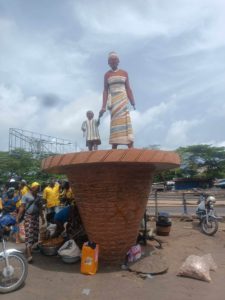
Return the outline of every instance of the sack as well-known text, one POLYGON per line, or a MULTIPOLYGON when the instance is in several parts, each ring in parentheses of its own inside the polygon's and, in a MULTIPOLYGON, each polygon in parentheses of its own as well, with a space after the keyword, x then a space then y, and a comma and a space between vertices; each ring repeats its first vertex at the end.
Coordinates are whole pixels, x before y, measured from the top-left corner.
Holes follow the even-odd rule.
POLYGON ((209 266, 210 271, 216 271, 218 267, 217 266, 211 254, 209 254, 211 253, 207 254, 201 257, 204 259, 204 260, 209 266))
POLYGON ((208 259, 204 259, 204 256, 202 257, 194 255, 189 255, 191 256, 188 256, 184 263, 182 265, 178 273, 178 275, 198 279, 204 281, 210 282, 211 280, 209 272, 210 268, 210 266, 208 262, 208 259))
POLYGON ((98 267, 98 262, 99 246, 98 244, 86 242, 86 243, 83 244, 81 258, 81 273, 89 275, 93 275, 96 274, 98 267))
POLYGON ((80 249, 79 248, 75 242, 74 240, 70 240, 66 241, 58 251, 58 254, 61 256, 78 257, 82 256, 81 255, 80 249))
POLYGON ((136 245, 131 247, 127 254, 128 258, 128 262, 134 262, 141 258, 142 253, 141 248, 142 247, 138 244, 136 245))

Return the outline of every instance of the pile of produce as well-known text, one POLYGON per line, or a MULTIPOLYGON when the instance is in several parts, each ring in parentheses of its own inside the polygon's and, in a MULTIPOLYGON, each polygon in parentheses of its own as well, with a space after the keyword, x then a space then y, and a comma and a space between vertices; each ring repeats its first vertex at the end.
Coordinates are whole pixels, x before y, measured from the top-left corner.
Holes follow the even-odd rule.
POLYGON ((64 241, 63 237, 59 236, 59 237, 54 238, 42 241, 41 244, 42 246, 49 247, 53 247, 62 245, 64 241))

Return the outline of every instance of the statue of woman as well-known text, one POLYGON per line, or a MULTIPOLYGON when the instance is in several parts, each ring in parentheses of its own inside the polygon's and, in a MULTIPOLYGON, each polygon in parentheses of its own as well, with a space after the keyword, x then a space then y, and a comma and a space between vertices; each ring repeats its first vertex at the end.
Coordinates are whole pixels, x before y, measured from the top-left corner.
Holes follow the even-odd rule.
POLYGON ((106 105, 110 111, 111 116, 110 133, 110 137, 109 142, 112 146, 112 149, 117 149, 117 145, 126 145, 132 149, 134 140, 133 133, 129 111, 129 102, 135 108, 135 103, 132 91, 129 84, 129 81, 127 72, 121 69, 118 69, 119 61, 118 55, 114 52, 110 52, 108 58, 108 63, 111 68, 112 69, 105 73, 104 80, 103 103, 99 114, 100 118, 106 110, 106 105))

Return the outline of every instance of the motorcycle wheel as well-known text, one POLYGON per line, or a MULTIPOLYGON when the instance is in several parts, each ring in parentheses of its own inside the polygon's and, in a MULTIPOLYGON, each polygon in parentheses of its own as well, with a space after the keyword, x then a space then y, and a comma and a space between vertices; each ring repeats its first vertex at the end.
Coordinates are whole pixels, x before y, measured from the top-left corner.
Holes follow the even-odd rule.
POLYGON ((16 252, 12 252, 8 257, 9 264, 9 268, 7 269, 6 265, 6 261, 4 257, 0 257, 0 293, 6 293, 11 292, 19 288, 25 281, 27 276, 28 270, 28 266, 27 262, 25 258, 22 254, 16 252))
POLYGON ((218 228, 218 221, 214 218, 209 218, 207 223, 207 221, 206 218, 204 218, 201 223, 201 227, 204 234, 211 236, 215 234, 217 232, 218 228))

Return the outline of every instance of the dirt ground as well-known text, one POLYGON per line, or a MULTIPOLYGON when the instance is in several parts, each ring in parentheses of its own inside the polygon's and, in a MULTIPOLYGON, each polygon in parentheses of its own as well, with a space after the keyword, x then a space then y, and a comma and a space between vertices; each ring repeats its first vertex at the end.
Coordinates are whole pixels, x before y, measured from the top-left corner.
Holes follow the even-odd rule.
MULTIPOLYGON (((133 273, 116 268, 100 266, 98 273, 93 276, 82 275, 79 270, 81 264, 67 265, 62 262, 59 257, 50 257, 44 256, 39 253, 34 253, 34 261, 32 265, 29 265, 29 273, 25 285, 19 290, 9 294, 0 296, 1 300, 18 300, 31 299, 29 300, 44 299, 52 300, 59 299, 93 299, 116 300, 137 299, 184 300, 188 299, 221 300, 225 300, 225 224, 221 222, 219 230, 214 237, 205 236, 198 229, 197 221, 191 222, 182 222, 178 219, 173 219, 171 231, 169 237, 160 237, 163 241, 163 248, 161 252, 166 258, 169 264, 169 268, 168 272, 162 275, 157 275, 150 279, 141 279, 133 273), (203 255, 209 253, 211 253, 219 269, 215 272, 210 272, 212 281, 210 283, 188 278, 175 276, 186 257, 192 254, 203 255)), ((19 245, 17 248, 23 247, 23 245, 19 245)), ((8 246, 12 246, 11 242, 8 246)))

